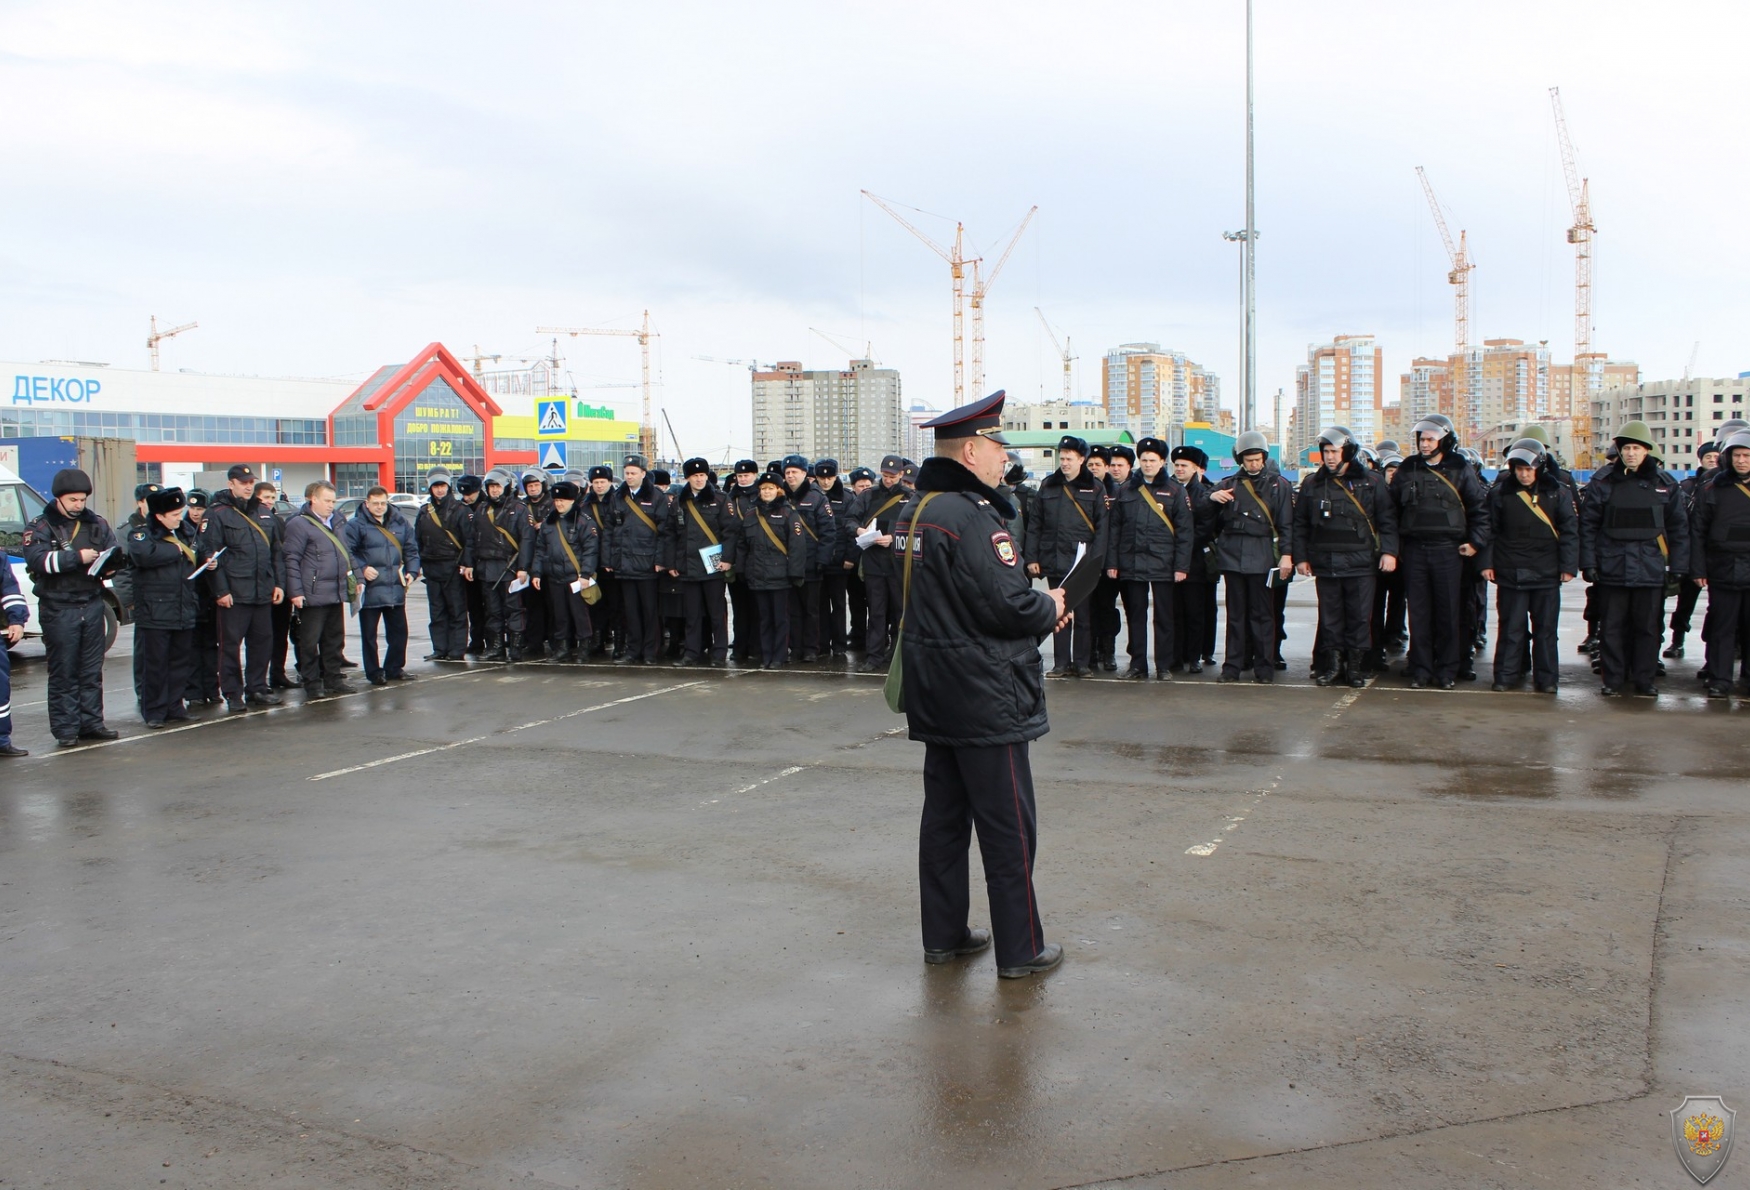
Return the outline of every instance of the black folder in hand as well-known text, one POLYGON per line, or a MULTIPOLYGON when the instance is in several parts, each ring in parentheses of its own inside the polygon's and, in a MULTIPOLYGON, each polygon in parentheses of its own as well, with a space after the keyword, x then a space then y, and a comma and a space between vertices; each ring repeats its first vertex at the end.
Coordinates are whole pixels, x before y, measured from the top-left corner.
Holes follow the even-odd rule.
POLYGON ((1088 550, 1085 543, 1078 547, 1078 556, 1061 585, 1065 591, 1065 610, 1074 610, 1090 598, 1104 572, 1103 561, 1088 550))

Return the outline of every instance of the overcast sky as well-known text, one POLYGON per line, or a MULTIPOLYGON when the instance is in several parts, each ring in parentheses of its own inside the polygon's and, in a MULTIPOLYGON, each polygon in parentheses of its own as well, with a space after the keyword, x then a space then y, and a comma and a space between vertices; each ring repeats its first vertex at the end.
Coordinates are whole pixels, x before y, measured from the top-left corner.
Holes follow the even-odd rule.
MULTIPOLYGON (((975 248, 994 255, 1030 204, 1041 208, 990 295, 987 385, 1026 400, 1059 392, 1061 369, 1032 308, 1072 337, 1080 396, 1098 397, 1100 355, 1121 341, 1158 340, 1220 374, 1229 406, 1239 401, 1238 250, 1220 235, 1243 225, 1244 10, 1242 0, 1121 3, 404 3, 0 1, 0 359, 74 358, 144 368, 147 315, 201 326, 164 346, 164 367, 253 374, 361 377, 438 339, 459 353, 541 354, 537 323, 632 327, 647 306, 659 330, 659 394, 688 453, 739 453, 750 440, 746 371, 693 356, 840 366, 846 355, 809 331, 818 327, 902 370, 906 396, 946 408, 953 398, 947 266, 858 193, 863 188, 923 211, 913 221, 944 243, 963 219, 975 248)), ((1679 376, 1699 340, 1698 373, 1750 371, 1750 253, 1738 226, 1750 178, 1750 101, 1739 51, 1750 38, 1750 7, 1741 0, 1427 3, 1257 0, 1260 418, 1312 342, 1364 331, 1380 336, 1392 385, 1412 356, 1451 350, 1452 306, 1443 251, 1413 171, 1423 164, 1475 256, 1473 336, 1548 339, 1558 363, 1572 357, 1572 257, 1548 88, 1559 84, 1599 223, 1595 342, 1654 378, 1679 376)), ((638 379, 636 344, 600 338, 563 346, 583 394, 636 410, 636 390, 586 387, 638 379)))

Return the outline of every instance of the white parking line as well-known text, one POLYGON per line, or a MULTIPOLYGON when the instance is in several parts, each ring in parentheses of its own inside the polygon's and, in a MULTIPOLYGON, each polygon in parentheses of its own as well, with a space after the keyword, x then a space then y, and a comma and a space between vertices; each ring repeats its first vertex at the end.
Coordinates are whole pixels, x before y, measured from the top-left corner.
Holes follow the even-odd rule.
POLYGON ((702 680, 678 684, 575 710, 550 718, 517 725, 476 737, 447 744, 413 751, 312 776, 306 779, 313 782, 350 774, 483 741, 498 736, 511 734, 562 721, 585 714, 704 684, 702 680))

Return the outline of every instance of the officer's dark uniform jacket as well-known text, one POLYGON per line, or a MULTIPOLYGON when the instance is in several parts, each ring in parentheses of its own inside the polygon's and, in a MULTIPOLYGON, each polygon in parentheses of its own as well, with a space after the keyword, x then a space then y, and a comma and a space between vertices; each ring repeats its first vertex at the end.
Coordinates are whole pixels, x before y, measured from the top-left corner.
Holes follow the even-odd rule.
POLYGON ((898 558, 891 546, 872 545, 858 548, 854 540, 873 520, 883 534, 890 535, 914 497, 911 489, 897 480, 890 488, 879 482, 854 497, 846 511, 847 522, 843 533, 849 544, 847 558, 857 562, 864 577, 897 574, 898 558))
POLYGON ((1165 465, 1150 485, 1138 467, 1121 487, 1111 509, 1106 563, 1107 569, 1117 568, 1120 581, 1172 582, 1176 573, 1189 573, 1196 529, 1188 495, 1165 465))
POLYGON ((211 499, 201 530, 205 556, 225 551, 208 577, 216 599, 229 594, 238 605, 271 604, 274 588, 287 588, 282 532, 277 518, 260 518, 261 503, 253 497, 240 504, 229 490, 216 493, 211 499))
MULTIPOLYGON (((29 524, 22 536, 23 554, 39 603, 84 604, 100 596, 103 589, 102 578, 88 575, 88 565, 80 560, 80 551, 89 547, 100 553, 118 544, 109 524, 88 506, 71 520, 63 516, 57 503, 51 501, 43 514, 29 524)), ((126 555, 118 550, 105 565, 102 576, 108 576, 126 565, 126 555)))
POLYGON ((1061 471, 1055 472, 1042 481, 1034 506, 1035 515, 1025 520, 1023 553, 1026 564, 1039 564, 1048 575, 1065 575, 1073 564, 1078 543, 1088 543, 1088 551, 1102 557, 1105 549, 1104 531, 1107 519, 1106 486, 1084 467, 1074 481, 1066 481, 1061 471))
POLYGON ((418 552, 425 570, 443 573, 452 572, 462 564, 469 518, 465 506, 457 497, 450 495, 440 500, 432 499, 418 513, 415 519, 415 529, 418 552))
POLYGON ((1394 501, 1400 537, 1431 545, 1449 543, 1455 546, 1467 542, 1480 552, 1488 543, 1490 527, 1485 506, 1486 489, 1476 471, 1461 457, 1451 452, 1443 453, 1439 467, 1433 467, 1420 455, 1405 460, 1388 486, 1394 501))
POLYGON ((611 502, 614 492, 613 487, 606 493, 598 496, 592 488, 586 488, 577 506, 595 524, 598 536, 598 566, 608 566, 608 548, 611 525, 611 502))
POLYGON ((1295 504, 1295 561, 1309 563, 1316 577, 1357 577, 1375 572, 1380 556, 1398 554, 1398 529, 1395 506, 1379 476, 1358 462, 1349 462, 1340 476, 1323 465, 1303 479, 1295 504))
POLYGON ((1489 544, 1477 555, 1478 571, 1494 569, 1497 585, 1510 589, 1535 589, 1559 586, 1562 574, 1579 574, 1580 537, 1578 515, 1568 492, 1555 476, 1540 472, 1529 489, 1519 484, 1509 468, 1503 468, 1495 484, 1488 491, 1486 502, 1491 528, 1489 544))
POLYGON ((830 556, 822 565, 828 573, 842 571, 844 562, 852 557, 847 553, 846 542, 842 529, 849 503, 854 494, 843 482, 840 477, 835 476, 831 485, 817 487, 826 501, 831 514, 833 527, 830 556))
POLYGON ((714 544, 723 545, 721 560, 733 566, 736 560, 737 519, 730 508, 729 498, 713 485, 708 484, 696 494, 688 484, 672 499, 669 530, 664 544, 668 552, 664 565, 678 572, 682 582, 700 582, 712 577, 722 577, 722 572, 714 570, 707 572, 699 551, 714 544), (715 538, 713 543, 700 524, 701 520, 715 538))
POLYGON ((536 533, 528 518, 527 506, 506 491, 496 502, 483 494, 475 507, 471 547, 466 564, 478 571, 477 577, 494 583, 507 572, 527 572, 531 569, 536 533))
POLYGON ((830 502, 813 482, 805 479, 802 485, 792 492, 786 484, 787 497, 795 508, 809 542, 806 578, 811 580, 821 577, 822 572, 833 564, 833 559, 839 555, 840 549, 837 539, 837 526, 830 502))
POLYGON ((1294 555, 1294 513, 1292 485, 1279 472, 1266 469, 1253 478, 1241 470, 1219 482, 1212 490, 1234 492, 1234 499, 1225 503, 1211 502, 1215 522, 1214 563, 1218 571, 1260 575, 1278 567, 1282 555, 1294 555))
POLYGON ((1711 585, 1732 588, 1750 588, 1750 477, 1739 477, 1728 468, 1720 468, 1696 486, 1691 518, 1692 530, 1690 557, 1692 577, 1706 578, 1711 585))
POLYGON ((556 509, 548 514, 538 533, 533 573, 541 575, 544 584, 552 583, 568 585, 580 578, 596 576, 600 562, 601 536, 595 521, 579 500, 568 513, 560 514, 556 509))
POLYGON ((186 519, 174 534, 155 518, 128 531, 126 548, 134 575, 134 622, 142 628, 178 631, 194 629, 200 616, 202 597, 191 577, 205 560, 200 551, 200 540, 186 519))
POLYGON ((1219 577, 1212 569, 1213 545, 1218 525, 1216 514, 1217 506, 1209 497, 1215 486, 1199 474, 1183 484, 1192 509, 1195 530, 1194 534, 1192 564, 1187 577, 1188 582, 1214 583, 1219 577))
POLYGON ((752 592, 786 589, 805 580, 810 546, 798 512, 786 495, 782 495, 771 501, 757 501, 753 509, 736 521, 738 535, 736 561, 738 576, 752 592), (771 529, 770 535, 761 526, 762 522, 771 529))
POLYGON ((1055 627, 1056 612, 1051 598, 1031 584, 1007 527, 1015 509, 955 460, 934 457, 924 460, 918 479, 918 500, 910 506, 895 543, 895 551, 916 550, 902 634, 904 695, 910 738, 927 743, 959 747, 984 747, 1032 741, 1048 731, 1040 640, 1055 627), (924 496, 939 493, 924 506, 924 496))
POLYGON ((1687 573, 1690 559, 1689 520, 1679 485, 1649 459, 1631 473, 1617 459, 1595 472, 1583 492, 1580 513, 1580 566, 1596 584, 1623 587, 1663 587, 1667 572, 1687 573))
POLYGON ((670 512, 670 498, 666 492, 658 489, 646 474, 637 492, 633 492, 623 481, 611 494, 608 507, 609 534, 606 566, 610 567, 618 578, 633 580, 654 580, 656 567, 664 558, 664 539, 670 512))

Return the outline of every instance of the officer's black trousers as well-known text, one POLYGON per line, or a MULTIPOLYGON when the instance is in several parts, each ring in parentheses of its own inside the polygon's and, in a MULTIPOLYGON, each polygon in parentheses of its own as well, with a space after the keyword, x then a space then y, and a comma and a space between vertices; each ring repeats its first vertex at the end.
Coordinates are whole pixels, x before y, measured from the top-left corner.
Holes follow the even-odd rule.
POLYGON ((1206 630, 1205 618, 1208 612, 1208 602, 1214 591, 1214 583, 1188 580, 1172 585, 1173 623, 1173 663, 1188 664, 1201 660, 1206 630))
POLYGON ((1338 577, 1319 576, 1315 579, 1318 602, 1318 626, 1319 648, 1326 650, 1336 649, 1364 651, 1370 647, 1372 636, 1371 624, 1374 601, 1375 575, 1367 574, 1338 577))
POLYGON ((1094 659, 1101 661, 1115 660, 1116 641, 1120 625, 1118 602, 1120 595, 1120 585, 1118 580, 1107 577, 1102 574, 1089 601, 1092 614, 1093 639, 1091 648, 1094 659))
POLYGON ((724 578, 712 577, 699 581, 682 581, 681 592, 685 613, 685 658, 696 661, 703 660, 708 652, 712 659, 722 661, 727 655, 727 611, 724 578))
POLYGON ((658 612, 658 589, 654 574, 636 579, 622 578, 619 583, 622 614, 624 623, 624 651, 627 658, 652 663, 657 662, 661 644, 661 622, 658 612))
POLYGON ((508 587, 516 578, 513 571, 484 582, 485 626, 486 639, 504 642, 507 634, 519 636, 525 632, 527 626, 523 593, 509 594, 508 587))
POLYGON ((375 682, 379 677, 398 678, 404 674, 409 630, 405 605, 381 607, 361 607, 359 617, 364 668, 367 678, 375 682), (379 662, 378 629, 380 623, 386 636, 386 646, 379 662))
POLYGON ((1238 677, 1245 660, 1249 658, 1256 676, 1274 679, 1274 659, 1277 647, 1275 591, 1269 587, 1269 573, 1251 574, 1223 571, 1222 577, 1226 593, 1227 623, 1223 671, 1228 677, 1238 677))
POLYGON ((748 587, 745 581, 738 580, 728 584, 728 593, 731 606, 733 627, 733 656, 736 661, 751 661, 759 654, 759 614, 754 592, 748 587))
POLYGON ((11 710, 10 651, 0 643, 0 747, 11 744, 12 727, 11 710))
POLYGON ((290 642, 292 621, 295 611, 288 596, 278 605, 270 605, 271 624, 270 679, 286 680, 286 663, 290 642))
POLYGON ((217 609, 221 692, 227 700, 241 700, 248 694, 258 694, 268 691, 269 662, 272 645, 272 605, 268 603, 254 604, 235 603, 230 607, 217 609))
POLYGON ((788 659, 788 644, 790 629, 790 588, 774 590, 759 590, 754 592, 756 603, 761 645, 761 662, 766 665, 784 664, 788 659))
POLYGON ((1498 586, 1496 600, 1497 622, 1493 682, 1511 687, 1519 684, 1525 679, 1524 666, 1529 642, 1533 682, 1540 689, 1554 689, 1559 682, 1558 643, 1558 625, 1561 592, 1559 586, 1527 589, 1498 586))
POLYGON ((821 578, 805 579, 802 587, 790 587, 790 621, 792 628, 791 650, 805 660, 811 659, 818 651, 817 644, 820 632, 820 616, 821 578))
POLYGON ((216 700, 220 695, 218 683, 218 656, 216 618, 216 609, 209 608, 210 617, 198 621, 193 631, 191 649, 191 662, 183 696, 185 700, 216 700))
POLYGON ((854 570, 846 571, 846 583, 849 623, 847 642, 851 648, 855 648, 866 639, 868 619, 867 614, 867 593, 864 578, 854 570))
POLYGON ((1638 687, 1650 686, 1655 682, 1659 648, 1663 638, 1663 584, 1656 587, 1623 587, 1598 584, 1596 588, 1600 613, 1600 658, 1602 685, 1621 689, 1626 679, 1638 687))
POLYGON ((299 613, 299 625, 301 660, 298 670, 306 692, 314 694, 320 690, 335 690, 345 681, 341 665, 345 636, 346 605, 340 604, 316 606, 306 603, 299 613))
POLYGON ((549 633, 548 614, 548 599, 545 592, 536 590, 531 586, 516 596, 523 601, 525 620, 525 645, 532 651, 538 653, 548 640, 549 633))
POLYGON ((1203 633, 1203 637, 1200 643, 1202 657, 1206 663, 1213 662, 1217 640, 1217 623, 1220 605, 1217 593, 1217 584, 1219 580, 1218 576, 1205 585, 1204 604, 1205 613, 1203 633))
POLYGON ((1372 635, 1375 648, 1384 649, 1390 640, 1405 638, 1406 625, 1403 572, 1401 567, 1390 574, 1380 573, 1376 579, 1372 623, 1372 635))
MULTIPOLYGON (((1686 578, 1679 585, 1675 606, 1670 618, 1669 626, 1674 635, 1684 635, 1691 631, 1693 613, 1702 590, 1691 580, 1686 578)), ((1710 611, 1714 603, 1710 597, 1710 611)))
POLYGON ((1464 644, 1460 632, 1460 607, 1463 557, 1457 552, 1459 543, 1450 541, 1424 541, 1407 537, 1402 543, 1399 566, 1403 570, 1410 637, 1405 666, 1405 677, 1442 682, 1456 680, 1464 644))
POLYGON ((39 602, 39 613, 48 671, 48 708, 51 731, 57 739, 71 739, 104 726, 102 676, 105 641, 104 603, 95 597, 83 603, 39 602))
MULTIPOLYGON (((1739 652, 1746 640, 1750 640, 1750 590, 1711 583, 1708 588, 1708 611, 1704 633, 1706 644, 1706 666, 1711 683, 1732 684, 1734 672, 1739 668, 1739 652)), ((1692 581, 1685 579, 1685 586, 1696 589, 1692 581)), ((1750 669, 1746 669, 1744 677, 1750 681, 1750 669)))
POLYGON ((815 647, 823 654, 846 652, 846 601, 845 572, 841 564, 835 569, 824 570, 822 574, 819 601, 820 624, 815 647))
POLYGON ((479 579, 465 581, 465 592, 467 615, 467 651, 478 653, 482 650, 485 638, 487 617, 484 593, 485 584, 479 579))
POLYGON ((141 668, 143 683, 139 696, 141 718, 147 722, 164 722, 172 715, 181 715, 185 710, 182 697, 193 661, 193 629, 177 630, 149 628, 136 623, 134 633, 135 659, 144 658, 141 668))
MULTIPOLYGON (((1055 631, 1053 637, 1054 670, 1062 670, 1072 665, 1090 669, 1093 655, 1094 614, 1092 607, 1095 599, 1091 596, 1081 606, 1071 609, 1075 615, 1070 626, 1055 631)), ((1048 575, 1048 586, 1052 589, 1061 588, 1065 574, 1048 575)))
POLYGON ((924 764, 924 804, 920 829, 919 862, 923 943, 926 950, 949 950, 963 943, 970 925, 969 847, 975 825, 985 872, 997 966, 1019 966, 1034 960, 1046 943, 1032 883, 1038 827, 1027 743, 983 747, 954 747, 927 743, 924 764))
POLYGON ((897 630, 902 609, 902 580, 899 574, 870 574, 865 578, 868 606, 864 645, 868 661, 879 661, 889 658, 893 638, 897 630))
POLYGON ((623 649, 625 637, 622 624, 622 605, 620 583, 616 577, 605 573, 598 573, 597 580, 601 587, 602 595, 592 610, 592 624, 595 630, 592 647, 598 651, 612 649, 617 658, 623 649))
POLYGON ((468 627, 465 583, 455 566, 440 565, 426 568, 423 575, 428 597, 429 633, 433 653, 440 657, 462 657, 467 643, 468 627))
POLYGON ((1175 659, 1174 634, 1175 583, 1171 581, 1122 581, 1121 592, 1127 629, 1127 646, 1131 667, 1148 672, 1148 632, 1150 595, 1153 594, 1153 620, 1155 644, 1156 673, 1165 673, 1175 659))
POLYGON ((581 593, 572 591, 570 581, 549 578, 543 580, 543 593, 547 602, 548 641, 551 655, 556 656, 579 647, 587 649, 592 637, 592 614, 581 593))

